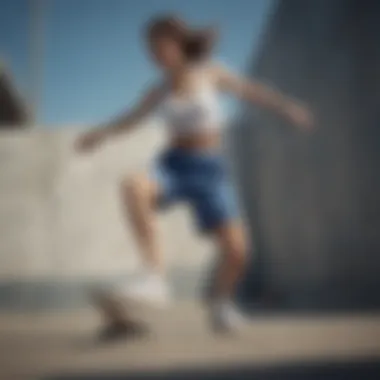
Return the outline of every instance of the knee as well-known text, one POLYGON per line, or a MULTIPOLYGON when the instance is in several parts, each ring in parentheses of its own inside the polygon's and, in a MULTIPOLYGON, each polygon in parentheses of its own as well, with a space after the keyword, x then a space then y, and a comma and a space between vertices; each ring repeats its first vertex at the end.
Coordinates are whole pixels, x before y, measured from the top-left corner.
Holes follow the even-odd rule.
POLYGON ((149 195, 149 182, 143 175, 137 174, 139 175, 133 175, 122 180, 120 187, 121 193, 122 198, 130 202, 134 202, 138 200, 147 198, 149 195))
POLYGON ((225 253, 226 253, 229 262, 232 266, 241 268, 245 267, 247 260, 247 256, 248 246, 246 240, 247 239, 243 236, 238 239, 234 239, 228 245, 225 253))

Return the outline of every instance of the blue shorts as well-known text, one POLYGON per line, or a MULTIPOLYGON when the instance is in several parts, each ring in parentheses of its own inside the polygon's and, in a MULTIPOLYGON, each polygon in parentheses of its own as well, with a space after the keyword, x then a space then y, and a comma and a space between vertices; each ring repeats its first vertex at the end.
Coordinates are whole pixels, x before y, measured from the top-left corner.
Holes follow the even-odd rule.
POLYGON ((151 173, 151 177, 157 184, 160 190, 158 206, 164 208, 176 202, 185 202, 189 203, 195 215, 198 228, 203 232, 211 231, 227 223, 240 217, 238 202, 234 187, 228 172, 228 168, 222 155, 218 152, 210 152, 204 153, 194 152, 190 152, 179 149, 170 149, 162 154, 155 162, 151 173))

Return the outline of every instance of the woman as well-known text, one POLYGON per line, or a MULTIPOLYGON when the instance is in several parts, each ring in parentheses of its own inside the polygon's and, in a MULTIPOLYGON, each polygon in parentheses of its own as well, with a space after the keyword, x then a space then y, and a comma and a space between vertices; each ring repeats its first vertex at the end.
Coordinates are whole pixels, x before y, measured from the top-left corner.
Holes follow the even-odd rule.
MULTIPOLYGON (((287 97, 259 83, 251 82, 232 73, 226 68, 210 59, 216 35, 209 29, 197 30, 190 28, 178 17, 168 16, 152 20, 147 27, 147 37, 153 58, 163 74, 161 80, 151 88, 134 109, 101 128, 85 133, 79 140, 79 148, 83 150, 93 149, 107 139, 131 130, 145 117, 154 111, 160 110, 169 131, 170 137, 168 149, 155 161, 151 171, 131 176, 123 181, 121 194, 137 237, 146 266, 145 273, 119 290, 124 297, 163 305, 169 298, 169 291, 165 282, 162 256, 157 240, 154 218, 156 207, 170 205, 177 201, 187 201, 193 209, 199 229, 213 238, 222 255, 212 294, 208 302, 212 326, 229 330, 239 327, 240 315, 233 305, 231 299, 246 263, 247 240, 237 204, 236 196, 221 153, 221 130, 224 124, 221 106, 218 100, 219 93, 226 92, 246 101, 274 112, 301 128, 307 129, 311 124, 311 118, 307 110, 287 97)), ((122 325, 122 314, 112 307, 106 310, 111 326, 122 325)))

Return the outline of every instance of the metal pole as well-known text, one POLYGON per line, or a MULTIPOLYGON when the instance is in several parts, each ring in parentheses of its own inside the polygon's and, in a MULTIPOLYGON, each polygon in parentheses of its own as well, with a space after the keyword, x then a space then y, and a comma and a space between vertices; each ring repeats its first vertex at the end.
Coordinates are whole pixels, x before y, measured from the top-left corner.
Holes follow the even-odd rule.
POLYGON ((29 0, 30 20, 30 41, 29 46, 30 50, 29 53, 30 83, 30 125, 34 127, 38 126, 42 92, 43 67, 44 55, 44 20, 45 0, 29 0))

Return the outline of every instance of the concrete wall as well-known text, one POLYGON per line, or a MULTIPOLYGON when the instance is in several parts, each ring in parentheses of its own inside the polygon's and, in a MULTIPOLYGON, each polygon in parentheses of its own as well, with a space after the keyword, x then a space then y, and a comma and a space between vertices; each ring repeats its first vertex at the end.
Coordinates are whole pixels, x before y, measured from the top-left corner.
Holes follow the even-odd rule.
MULTIPOLYGON (((148 126, 125 138, 110 142, 100 150, 91 155, 80 156, 72 149, 76 133, 72 131, 58 132, 38 131, 1 133, 0 141, 0 307, 34 308, 80 304, 84 298, 85 285, 115 279, 138 268, 139 261, 136 254, 136 247, 128 225, 124 223, 118 195, 118 185, 123 177, 147 168, 151 159, 162 147, 164 137, 158 128, 148 126)), ((209 243, 199 238, 192 227, 191 216, 185 207, 177 207, 160 216, 160 228, 171 280, 178 297, 194 296, 203 282, 203 275, 212 252, 209 243)))
POLYGON ((286 93, 302 100, 311 107, 316 117, 317 129, 310 135, 300 133, 282 119, 264 112, 246 111, 241 120, 240 154, 247 164, 243 164, 242 171, 246 173, 244 189, 249 201, 248 213, 255 228, 261 286, 264 291, 279 293, 284 304, 300 308, 380 307, 380 278, 378 271, 380 264, 380 184, 377 165, 380 161, 379 107, 380 65, 379 23, 380 2, 368 0, 284 0, 279 2, 264 36, 258 60, 252 63, 251 76, 273 85, 286 93))

